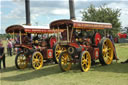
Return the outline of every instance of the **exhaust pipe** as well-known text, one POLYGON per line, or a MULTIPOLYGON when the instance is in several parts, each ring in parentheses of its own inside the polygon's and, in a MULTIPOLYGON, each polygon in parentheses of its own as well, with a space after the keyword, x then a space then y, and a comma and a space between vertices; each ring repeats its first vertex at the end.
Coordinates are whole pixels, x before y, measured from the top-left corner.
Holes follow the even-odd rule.
POLYGON ((76 18, 75 17, 75 13, 74 4, 74 0, 69 0, 69 7, 70 15, 70 19, 75 20, 76 18))
POLYGON ((30 1, 29 0, 25 0, 25 4, 26 16, 26 25, 31 25, 30 20, 30 1))

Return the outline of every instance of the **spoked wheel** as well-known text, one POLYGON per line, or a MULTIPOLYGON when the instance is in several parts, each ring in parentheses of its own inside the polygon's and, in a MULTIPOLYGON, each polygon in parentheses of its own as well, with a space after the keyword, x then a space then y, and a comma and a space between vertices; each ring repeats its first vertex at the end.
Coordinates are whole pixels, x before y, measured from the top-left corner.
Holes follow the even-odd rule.
POLYGON ((36 70, 41 68, 43 65, 43 57, 41 53, 39 52, 34 52, 32 56, 31 62, 32 68, 36 69, 36 70))
POLYGON ((54 60, 56 64, 59 63, 59 59, 60 53, 66 50, 66 48, 62 47, 58 44, 55 44, 54 48, 53 46, 53 52, 54 60))
POLYGON ((100 50, 99 51, 100 56, 99 59, 101 64, 103 65, 107 65, 112 63, 113 57, 113 51, 114 53, 113 45, 110 39, 106 38, 103 38, 100 43, 99 46, 100 50))
POLYGON ((90 69, 91 65, 91 57, 89 52, 87 51, 83 51, 80 56, 80 65, 81 71, 86 72, 90 69))
POLYGON ((71 68, 72 63, 71 62, 71 57, 67 52, 63 52, 60 54, 59 61, 59 65, 62 71, 65 71, 63 72, 70 70, 71 68))
POLYGON ((19 69, 23 69, 27 67, 27 59, 26 54, 25 56, 23 52, 20 52, 20 53, 16 55, 15 62, 16 67, 19 69))

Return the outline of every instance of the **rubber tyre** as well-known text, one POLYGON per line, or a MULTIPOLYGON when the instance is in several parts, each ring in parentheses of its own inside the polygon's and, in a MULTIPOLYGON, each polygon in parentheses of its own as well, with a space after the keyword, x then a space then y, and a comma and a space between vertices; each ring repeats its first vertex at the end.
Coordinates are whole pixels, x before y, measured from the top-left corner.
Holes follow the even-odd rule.
MULTIPOLYGON (((71 60, 71 56, 66 52, 62 52, 59 57, 59 65, 60 69, 64 72, 70 70, 71 68, 72 63, 70 62, 71 60), (68 65, 67 68, 64 68, 62 64, 62 59, 63 57, 64 59, 64 55, 68 55, 69 62, 70 63, 66 65, 68 65)), ((63 63, 66 62, 68 61, 64 61, 63 63)), ((66 60, 66 59, 65 58, 65 60, 66 60)))
POLYGON ((59 62, 59 57, 61 52, 65 51, 63 50, 65 49, 59 46, 60 47, 59 51, 60 49, 60 54, 59 52, 58 55, 58 59, 56 56, 56 48, 57 48, 59 44, 57 42, 53 47, 53 57, 55 64, 58 64, 59 62))
POLYGON ((18 59, 21 54, 23 54, 23 52, 21 52, 17 54, 15 58, 15 64, 16 68, 21 69, 25 69, 27 66, 27 61, 26 61, 24 66, 22 67, 20 67, 18 63, 18 59))
POLYGON ((57 64, 58 64, 57 60, 56 59, 56 55, 55 51, 57 44, 58 43, 54 44, 53 49, 53 59, 56 65, 57 64))
POLYGON ((41 68, 43 65, 43 57, 41 53, 37 51, 32 54, 31 63, 32 68, 37 70, 41 68), (38 62, 39 66, 37 64, 38 62), (38 57, 38 58, 37 59, 37 57, 38 57))
MULTIPOLYGON (((100 42, 98 46, 99 46, 99 60, 102 65, 107 65, 112 63, 113 57, 114 56, 113 51, 114 53, 113 49, 113 45, 110 39, 108 38, 103 38, 100 42), (109 47, 110 50, 111 48, 110 53, 109 50, 106 52, 109 52, 109 55, 112 55, 108 57, 107 61, 109 58, 110 57, 110 60, 111 61, 106 62, 104 56, 102 55, 104 55, 103 51, 104 47, 103 46, 105 43, 106 42, 110 44, 108 45, 109 47)), ((106 55, 105 54, 105 56, 106 56, 106 55)))
POLYGON ((91 57, 89 52, 87 51, 83 51, 80 55, 80 62, 79 60, 80 64, 80 68, 82 72, 86 72, 90 69, 91 65, 91 57), (87 56, 84 56, 85 55, 87 56))

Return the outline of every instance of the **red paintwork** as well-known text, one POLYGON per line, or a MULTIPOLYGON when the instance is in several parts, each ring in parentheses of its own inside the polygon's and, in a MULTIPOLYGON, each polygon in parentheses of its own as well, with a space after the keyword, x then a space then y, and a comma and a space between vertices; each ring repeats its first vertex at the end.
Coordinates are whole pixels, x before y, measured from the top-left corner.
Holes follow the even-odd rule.
POLYGON ((73 25, 74 28, 78 28, 87 29, 101 29, 108 28, 112 28, 112 25, 107 25, 103 24, 105 25, 101 24, 95 24, 83 23, 74 22, 73 25))
MULTIPOLYGON (((72 20, 66 19, 62 19, 64 20, 57 20, 50 23, 50 27, 51 29, 55 28, 53 29, 58 29, 57 26, 64 24, 66 25, 64 26, 72 25, 73 28, 77 28, 80 29, 78 28, 83 29, 111 29, 112 28, 112 24, 108 23, 104 23, 94 22, 82 21, 72 20)), ((63 27, 62 29, 64 29, 63 27)))
POLYGON ((69 46, 76 47, 74 48, 79 48, 80 46, 76 43, 69 43, 69 46))
POLYGON ((88 47, 85 45, 79 45, 82 47, 82 51, 84 51, 86 50, 84 49, 88 47))
MULTIPOLYGON (((24 31, 30 33, 57 33, 58 31, 58 30, 44 29, 31 29, 25 28, 24 31)), ((58 32, 63 32, 63 30, 59 30, 60 31, 58 32)))
POLYGON ((20 44, 15 44, 15 47, 22 47, 30 49, 32 49, 32 47, 31 46, 33 45, 28 45, 20 44))
POLYGON ((119 38, 127 38, 127 34, 119 33, 118 34, 119 38))
POLYGON ((51 37, 50 40, 50 46, 52 49, 54 45, 57 41, 56 37, 51 37))
POLYGON ((82 47, 82 51, 85 51, 85 48, 82 47))
POLYGON ((42 27, 34 26, 30 26, 16 25, 12 25, 10 26, 6 29, 6 33, 14 33, 12 32, 17 33, 19 33, 21 30, 21 33, 42 33, 40 34, 45 33, 54 33, 63 32, 63 30, 62 29, 58 30, 54 29, 56 30, 50 30, 52 29, 42 27))
POLYGON ((35 45, 36 49, 40 49, 40 46, 36 46, 35 45))
POLYGON ((94 48, 94 53, 95 59, 98 59, 99 57, 99 48, 94 48))
POLYGON ((47 49, 47 56, 48 60, 49 58, 53 58, 53 50, 51 49, 47 49))
POLYGON ((21 45, 21 47, 28 48, 28 49, 32 49, 32 47, 28 45, 21 45))
POLYGON ((79 45, 85 48, 90 48, 90 46, 84 45, 79 45))
POLYGON ((101 39, 101 35, 98 33, 96 33, 94 39, 95 37, 95 45, 97 46, 99 43, 101 39))

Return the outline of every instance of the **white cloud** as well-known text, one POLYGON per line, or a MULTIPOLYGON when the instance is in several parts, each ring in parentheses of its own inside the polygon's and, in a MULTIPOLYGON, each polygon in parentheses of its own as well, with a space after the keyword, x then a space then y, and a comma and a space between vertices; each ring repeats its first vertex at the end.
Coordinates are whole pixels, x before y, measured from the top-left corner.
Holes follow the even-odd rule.
POLYGON ((36 20, 37 17, 41 15, 38 14, 32 14, 31 17, 33 20, 36 20))
POLYGON ((6 14, 2 14, 1 19, 2 17, 3 21, 14 20, 24 20, 25 18, 25 13, 23 9, 19 8, 16 8, 12 10, 11 11, 10 13, 5 15, 6 14))
POLYGON ((57 15, 64 15, 69 14, 69 10, 67 9, 60 9, 62 8, 58 9, 60 8, 54 10, 53 9, 51 13, 57 15))
POLYGON ((121 16, 119 18, 121 22, 123 27, 128 26, 128 22, 127 24, 128 20, 128 5, 124 3, 110 3, 112 4, 108 4, 107 6, 114 9, 121 9, 121 16))
POLYGON ((81 21, 82 19, 82 14, 80 12, 84 10, 82 9, 79 9, 75 10, 75 16, 77 20, 81 21))
MULTIPOLYGON (((47 21, 51 22, 51 21, 59 19, 58 18, 57 16, 61 16, 59 18, 65 18, 65 16, 69 17, 69 13, 68 4, 69 6, 68 1, 70 0, 29 0, 32 2, 30 3, 31 9, 30 7, 31 11, 31 22, 35 24, 39 19, 37 19, 41 16, 46 16, 47 21), (59 2, 54 2, 54 1, 58 1, 59 2), (33 2, 34 1, 36 2, 33 2)), ((95 7, 98 7, 100 3, 101 6, 102 3, 100 2, 99 2, 97 1, 113 1, 111 2, 106 6, 116 9, 117 8, 122 9, 121 12, 122 13, 120 18, 120 22, 121 21, 123 26, 128 25, 128 8, 127 4, 124 3, 126 2, 123 2, 123 1, 124 1, 128 1, 128 0, 99 0, 74 0, 75 6, 75 12, 76 18, 77 20, 81 20, 82 15, 81 15, 80 11, 84 9, 85 8, 86 8, 90 5, 91 2, 89 1, 93 1, 98 3, 94 3, 94 5, 96 4, 97 6, 95 7), (117 1, 122 1, 120 2, 118 3, 117 1), (90 2, 89 4, 88 2, 89 2, 90 2)), ((25 10, 24 6, 25 8, 24 0, 1 0, 4 1, 11 1, 11 2, 13 1, 14 6, 11 7, 14 7, 9 14, 3 15, 5 13, 1 12, 0 13, 2 16, 2 22, 4 22, 4 25, 7 21, 8 22, 12 20, 13 21, 12 24, 18 23, 20 24, 24 24, 25 22, 25 10)), ((48 25, 48 22, 47 24, 42 22, 40 22, 39 25, 48 25)), ((9 7, 11 6, 9 5, 5 4, 9 7)), ((4 7, 6 8, 5 5, 4 7)), ((9 23, 8 25, 10 25, 9 23)), ((3 26, 5 27, 7 26, 3 26)))
POLYGON ((111 8, 118 9, 119 9, 126 8, 124 9, 128 8, 128 5, 124 4, 126 3, 120 3, 114 2, 107 5, 107 6, 111 8))

